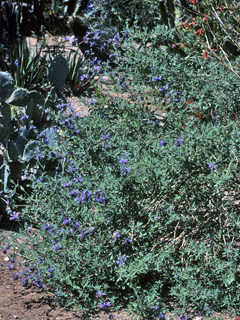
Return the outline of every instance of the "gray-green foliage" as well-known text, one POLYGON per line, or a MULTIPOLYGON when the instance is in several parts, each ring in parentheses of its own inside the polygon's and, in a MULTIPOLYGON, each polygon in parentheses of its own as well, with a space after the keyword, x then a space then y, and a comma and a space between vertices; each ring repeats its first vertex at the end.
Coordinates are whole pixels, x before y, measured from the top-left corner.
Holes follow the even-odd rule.
MULTIPOLYGON (((240 311, 238 242, 239 238, 239 179, 240 125, 235 116, 238 110, 239 98, 239 86, 236 75, 225 68, 215 60, 191 55, 184 57, 175 53, 173 47, 165 45, 159 48, 146 48, 144 40, 148 31, 141 32, 130 28, 129 38, 120 43, 123 55, 116 50, 116 54, 122 58, 119 69, 127 71, 105 73, 113 79, 116 92, 128 92, 130 101, 101 95, 92 106, 90 116, 82 118, 72 113, 66 118, 65 114, 58 114, 55 119, 59 125, 60 143, 52 153, 46 148, 45 158, 55 160, 54 175, 32 176, 33 194, 26 199, 27 205, 18 218, 20 223, 25 222, 23 229, 27 242, 23 242, 18 252, 29 264, 31 271, 22 272, 22 277, 29 277, 29 283, 40 287, 49 286, 54 292, 59 303, 66 306, 75 305, 87 313, 103 310, 107 312, 126 308, 146 319, 152 319, 168 311, 164 303, 175 299, 180 311, 190 307, 201 312, 225 311, 234 316, 240 311), (142 41, 142 48, 135 48, 135 36, 142 41), (160 114, 156 115, 150 110, 152 106, 158 106, 160 114), (35 227, 29 235, 29 226, 35 227)), ((175 34, 159 26, 151 34, 152 38, 161 34, 170 42, 174 40, 175 34)))
POLYGON ((108 310, 128 307, 137 313, 149 318, 154 316, 152 306, 158 303, 161 311, 166 311, 161 304, 172 296, 176 298, 180 307, 185 308, 189 303, 202 312, 206 303, 212 309, 239 310, 238 284, 239 280, 238 269, 237 235, 239 231, 238 206, 234 204, 238 197, 238 183, 239 123, 231 122, 227 127, 221 124, 203 124, 199 129, 193 121, 184 131, 172 123, 161 126, 154 116, 139 104, 132 105, 116 99, 105 113, 104 119, 98 111, 93 111, 91 117, 75 119, 71 116, 62 123, 63 141, 68 141, 57 149, 58 169, 54 178, 43 177, 43 184, 33 181, 34 194, 27 200, 28 204, 21 217, 28 219, 28 224, 38 226, 38 230, 27 238, 30 244, 38 243, 33 250, 25 247, 21 254, 35 269, 39 258, 43 258, 40 277, 44 284, 53 286, 57 293, 59 301, 65 305, 74 304, 86 311, 86 305, 96 311, 103 300, 95 296, 99 290, 105 293, 112 305, 108 310), (102 203, 94 200, 99 191, 103 192, 102 203), (126 255, 126 263, 119 267, 119 257, 126 255), (130 171, 123 175, 121 167, 129 167, 130 171), (209 168, 216 161, 216 170, 209 168), (92 195, 88 198, 84 196, 88 191, 92 195), (39 242, 38 237, 43 237, 45 242, 39 242), (166 140, 167 144, 161 145, 160 142, 166 140), (129 163, 120 162, 122 158, 129 163), (170 288, 165 291, 166 283, 170 288), (157 296, 162 299, 157 302, 157 296))

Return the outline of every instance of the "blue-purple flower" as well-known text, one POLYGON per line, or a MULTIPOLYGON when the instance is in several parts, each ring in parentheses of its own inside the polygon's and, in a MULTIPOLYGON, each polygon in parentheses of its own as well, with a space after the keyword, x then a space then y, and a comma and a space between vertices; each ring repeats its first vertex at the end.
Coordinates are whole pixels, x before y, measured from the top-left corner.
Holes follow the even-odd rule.
POLYGON ((73 179, 75 183, 76 182, 77 183, 82 182, 82 178, 80 174, 78 177, 73 179))
POLYGON ((123 164, 127 164, 128 163, 128 159, 126 158, 122 158, 124 157, 120 158, 119 162, 123 164))
POLYGON ((182 138, 178 138, 177 141, 174 142, 174 148, 176 148, 182 145, 183 139, 182 138))
POLYGON ((25 114, 19 119, 21 120, 25 120, 29 118, 29 116, 25 114))
POLYGON ((69 45, 74 46, 75 46, 78 39, 79 38, 74 38, 71 44, 69 45))
POLYGON ((78 168, 73 166, 70 166, 72 167, 68 170, 71 172, 74 172, 78 170, 78 168))
POLYGON ((54 230, 54 226, 50 224, 46 224, 46 222, 43 227, 43 230, 46 230, 48 232, 52 232, 54 230))
POLYGON ((116 262, 118 265, 119 263, 119 267, 123 265, 125 265, 126 257, 126 255, 121 255, 123 256, 119 256, 117 261, 116 262))
POLYGON ((96 292, 96 295, 99 297, 106 296, 106 293, 101 293, 103 292, 100 291, 96 292))
POLYGON ((103 140, 109 139, 109 134, 104 135, 102 132, 101 137, 103 140))
POLYGON ((120 36, 118 32, 114 37, 113 40, 115 45, 119 43, 120 39, 120 36))
POLYGON ((109 59, 112 61, 115 60, 116 56, 116 55, 117 54, 113 53, 109 55, 109 59))
POLYGON ((64 183, 60 186, 64 187, 68 187, 71 186, 72 183, 70 179, 67 183, 64 183))
POLYGON ((116 230, 113 234, 113 237, 116 242, 117 240, 120 236, 120 235, 116 230))
POLYGON ((63 247, 58 243, 54 246, 51 247, 55 250, 53 251, 57 251, 61 249, 63 247))
POLYGON ((28 285, 28 281, 26 277, 25 277, 21 279, 22 285, 23 287, 27 287, 28 285))
POLYGON ((37 280, 32 282, 32 284, 40 288, 42 288, 44 286, 41 280, 42 279, 38 277, 37 280))
POLYGON ((18 219, 18 217, 19 213, 14 211, 10 213, 10 216, 9 220, 13 220, 18 219))
POLYGON ((157 77, 159 76, 155 76, 152 80, 153 82, 157 82, 161 80, 162 77, 161 76, 157 77))
POLYGON ((64 219, 63 217, 63 224, 67 225, 66 226, 70 224, 71 222, 71 218, 67 219, 64 219))
POLYGON ((78 222, 75 222, 73 226, 74 231, 75 230, 80 226, 78 222))
POLYGON ((72 198, 76 197, 78 195, 79 191, 75 189, 74 189, 70 191, 69 194, 72 198))
POLYGON ((128 238, 126 238, 122 244, 122 245, 126 245, 132 241, 128 238))
POLYGON ((162 314, 162 312, 160 312, 160 315, 156 317, 156 319, 161 320, 166 320, 166 318, 167 320, 166 315, 162 314))
POLYGON ((104 203, 106 199, 103 192, 99 189, 97 191, 93 192, 93 198, 94 196, 93 200, 101 203, 104 203))
POLYGON ((85 81, 84 80, 89 78, 89 75, 87 74, 83 74, 80 78, 81 81, 85 81))
POLYGON ((123 166, 125 167, 121 167, 121 174, 126 175, 129 171, 130 173, 130 167, 129 167, 123 166))
POLYGON ((217 165, 215 161, 212 161, 212 162, 208 164, 210 169, 212 170, 216 170, 217 169, 217 165))
POLYGON ((8 270, 12 270, 14 268, 14 264, 12 263, 8 264, 7 263, 6 267, 8 270))
POLYGON ((106 149, 110 148, 112 146, 110 144, 106 143, 107 144, 103 144, 102 147, 106 149))
POLYGON ((83 203, 85 203, 88 198, 90 198, 91 193, 88 191, 88 188, 84 190, 81 195, 79 199, 78 197, 74 199, 76 200, 75 201, 83 203))
POLYGON ((50 267, 46 270, 49 272, 51 272, 55 270, 55 266, 51 266, 53 267, 50 267))
POLYGON ((178 320, 187 320, 187 318, 186 317, 182 315, 182 314, 181 312, 180 317, 178 317, 178 320))
POLYGON ((15 272, 13 276, 14 281, 15 280, 18 280, 19 274, 20 273, 15 272))
POLYGON ((156 312, 160 307, 158 305, 156 306, 152 306, 152 310, 153 308, 156 312))
POLYGON ((94 104, 98 101, 94 98, 90 99, 88 101, 89 104, 94 104))
POLYGON ((166 140, 160 140, 160 146, 163 146, 167 144, 169 142, 166 140))
POLYGON ((111 302, 107 301, 108 302, 105 301, 99 304, 100 309, 101 308, 106 308, 111 306, 111 302))
POLYGON ((70 36, 66 36, 64 39, 63 37, 63 41, 67 41, 66 42, 70 40, 70 36))

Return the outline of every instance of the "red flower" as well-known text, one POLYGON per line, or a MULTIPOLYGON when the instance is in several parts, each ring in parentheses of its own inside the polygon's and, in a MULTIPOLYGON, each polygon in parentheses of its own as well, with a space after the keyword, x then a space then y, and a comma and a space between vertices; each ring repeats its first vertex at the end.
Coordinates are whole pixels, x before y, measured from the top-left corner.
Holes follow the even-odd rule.
POLYGON ((201 113, 196 113, 195 115, 200 121, 203 117, 203 114, 201 113))
POLYGON ((240 320, 240 316, 238 316, 237 315, 236 320, 240 320))
POLYGON ((204 14, 203 22, 204 21, 210 19, 207 17, 209 16, 204 14))
POLYGON ((189 104, 194 100, 192 99, 188 101, 186 101, 186 104, 189 104))
POLYGON ((77 87, 80 88, 81 84, 78 84, 77 87))
POLYGON ((191 22, 191 24, 190 22, 186 28, 187 29, 189 29, 191 25, 195 25, 195 22, 191 22))
POLYGON ((184 47, 185 45, 181 43, 179 44, 184 47))
MULTIPOLYGON (((234 117, 234 121, 236 121, 238 117, 237 114, 232 113, 234 117)), ((239 319, 240 320, 240 316, 239 319)))
POLYGON ((205 59, 206 61, 206 59, 209 55, 208 56, 207 50, 205 50, 203 56, 205 59))
POLYGON ((210 51, 214 52, 218 51, 218 49, 210 49, 210 51))
POLYGON ((200 35, 204 33, 204 30, 202 28, 200 29, 196 32, 194 33, 195 35, 199 34, 200 35))
POLYGON ((190 0, 188 1, 194 5, 197 4, 197 1, 195 0, 190 0))

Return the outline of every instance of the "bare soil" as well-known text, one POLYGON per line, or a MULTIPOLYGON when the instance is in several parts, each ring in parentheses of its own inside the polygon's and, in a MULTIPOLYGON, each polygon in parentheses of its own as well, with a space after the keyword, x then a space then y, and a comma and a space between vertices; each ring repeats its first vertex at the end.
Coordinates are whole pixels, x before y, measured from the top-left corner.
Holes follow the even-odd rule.
MULTIPOLYGON (((83 319, 82 314, 76 309, 67 309, 62 307, 57 304, 52 294, 48 294, 48 296, 35 286, 31 286, 23 287, 21 281, 13 279, 14 274, 23 270, 24 266, 20 265, 20 260, 14 263, 14 267, 11 271, 6 267, 9 262, 8 254, 11 252, 11 247, 7 254, 3 253, 3 249, 6 244, 6 240, 11 238, 14 231, 17 231, 16 226, 12 223, 2 223, 0 222, 0 320, 8 320, 12 319, 27 320, 68 320, 83 319)), ((83 117, 89 114, 89 108, 79 101, 78 97, 73 97, 69 99, 76 112, 80 112, 83 117)), ((190 310, 183 314, 188 315, 188 320, 199 320, 210 319, 208 316, 202 316, 190 310)), ((130 316, 126 311, 122 310, 119 314, 113 313, 114 319, 119 320, 130 320, 130 316)), ((227 320, 236 319, 234 316, 225 314, 215 313, 211 318, 212 319, 223 319, 227 320)), ((109 315, 102 312, 97 317, 96 315, 89 317, 89 320, 99 319, 100 320, 105 320, 109 319, 109 315)), ((177 320, 180 315, 174 316, 174 312, 169 312, 167 315, 167 319, 177 320)), ((177 306, 173 302, 168 302, 172 310, 176 310, 177 306)), ((37 39, 29 38, 30 44, 35 44, 37 39)), ((128 99, 128 93, 121 95, 121 98, 128 99)), ((67 42, 66 44, 66 51, 72 49, 67 42)), ((50 37, 49 41, 50 45, 55 42, 50 37)), ((115 96, 119 96, 119 94, 112 92, 111 95, 115 96)), ((138 320, 141 320, 140 316, 136 315, 138 320)))

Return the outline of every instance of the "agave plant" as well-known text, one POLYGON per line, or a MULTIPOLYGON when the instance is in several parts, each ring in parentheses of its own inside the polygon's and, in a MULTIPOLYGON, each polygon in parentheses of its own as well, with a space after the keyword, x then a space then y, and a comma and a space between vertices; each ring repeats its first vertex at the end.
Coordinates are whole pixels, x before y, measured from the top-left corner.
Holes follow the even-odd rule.
POLYGON ((89 61, 85 60, 84 56, 81 54, 79 49, 75 52, 74 56, 71 57, 71 51, 69 54, 67 58, 68 63, 69 71, 66 82, 65 88, 70 88, 72 94, 79 97, 81 95, 86 94, 86 92, 91 93, 94 89, 94 84, 96 81, 96 79, 94 79, 95 75, 90 65, 89 66, 89 61))
POLYGON ((44 89, 48 83, 46 72, 47 67, 49 59, 46 55, 41 54, 43 48, 41 45, 40 48, 35 47, 28 48, 26 39, 14 44, 9 54, 9 70, 1 70, 4 71, 9 71, 14 79, 17 87, 21 87, 25 88, 29 90, 33 90, 44 91, 44 89))

